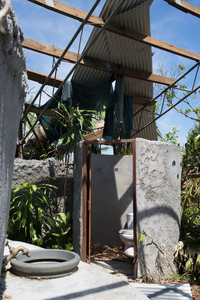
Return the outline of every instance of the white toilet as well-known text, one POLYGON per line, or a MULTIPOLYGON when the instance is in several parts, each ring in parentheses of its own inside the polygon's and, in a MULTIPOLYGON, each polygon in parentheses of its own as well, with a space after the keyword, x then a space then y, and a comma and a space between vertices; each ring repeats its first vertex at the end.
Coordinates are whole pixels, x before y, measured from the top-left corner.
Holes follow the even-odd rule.
POLYGON ((119 233, 121 240, 125 245, 124 250, 125 254, 130 255, 128 256, 133 256, 134 252, 133 251, 133 213, 128 213, 126 214, 127 222, 127 228, 121 229, 119 232, 119 233))

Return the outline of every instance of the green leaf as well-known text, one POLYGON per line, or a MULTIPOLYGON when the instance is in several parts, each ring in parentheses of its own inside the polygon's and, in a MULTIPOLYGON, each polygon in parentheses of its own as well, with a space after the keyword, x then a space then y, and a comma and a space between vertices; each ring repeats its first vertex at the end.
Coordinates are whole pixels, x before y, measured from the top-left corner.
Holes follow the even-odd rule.
POLYGON ((55 231, 56 229, 56 225, 55 221, 51 216, 47 216, 47 224, 49 224, 51 228, 52 231, 55 231))
POLYGON ((143 241, 143 239, 145 235, 145 233, 140 233, 138 239, 138 244, 143 241))
POLYGON ((17 215, 17 220, 20 220, 22 214, 21 210, 18 210, 17 215))
POLYGON ((198 254, 195 264, 196 269, 199 270, 200 270, 200 254, 198 254))
POLYGON ((193 269, 193 259, 190 257, 187 261, 185 265, 185 271, 192 271, 193 269))
POLYGON ((24 228, 26 224, 26 220, 27 222, 26 217, 23 217, 22 220, 22 228, 24 228))
POLYGON ((32 185, 32 189, 35 193, 37 191, 38 187, 36 185, 32 185))

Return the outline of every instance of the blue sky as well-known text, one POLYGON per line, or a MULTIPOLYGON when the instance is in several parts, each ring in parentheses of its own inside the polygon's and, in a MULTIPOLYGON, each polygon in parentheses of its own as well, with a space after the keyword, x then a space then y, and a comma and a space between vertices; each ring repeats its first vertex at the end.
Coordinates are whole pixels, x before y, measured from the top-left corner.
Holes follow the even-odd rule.
MULTIPOLYGON (((80 24, 79 22, 50 11, 26 0, 11 0, 17 16, 19 25, 25 37, 59 47, 64 49, 73 36, 80 24)), ((199 39, 200 19, 189 14, 187 14, 171 6, 163 0, 154 0, 151 6, 150 12, 151 24, 151 35, 155 38, 191 51, 196 53, 200 53, 199 46, 200 46, 199 39)), ((157 121, 160 131, 164 134, 170 131, 176 126, 179 131, 179 142, 182 146, 185 143, 188 130, 193 126, 194 122, 189 120, 173 110, 157 121)), ((186 67, 186 71, 192 67, 195 63, 194 61, 177 56, 152 47, 153 57, 153 72, 156 74, 161 65, 168 72, 167 76, 170 77, 170 70, 180 64, 186 67)), ((27 59, 27 68, 43 73, 47 74, 51 71, 53 60, 52 58, 29 50, 25 50, 27 59)), ((61 0, 59 1, 69 5, 88 12, 95 1, 93 0, 61 0)), ((74 65, 62 62, 58 70, 57 77, 63 79, 74 65)), ((92 29, 92 26, 87 25, 84 30, 81 45, 82 50, 92 29)), ((34 82, 29 82, 30 93, 28 98, 39 89, 40 85, 34 82)), ((191 75, 186 77, 184 84, 190 89, 192 85, 194 76, 194 71, 191 75)), ((102 7, 106 0, 103 0, 93 14, 99 15, 102 7)), ((79 38, 70 49, 71 51, 78 52, 79 38)), ((199 0, 187 0, 187 2, 200 8, 200 4, 199 0)), ((199 96, 197 95, 196 99, 191 99, 191 102, 195 108, 199 103, 199 96)), ((46 87, 46 93, 51 94, 52 90, 46 87)), ((43 102, 49 98, 43 94, 43 102)), ((183 102, 179 107, 185 109, 183 102)), ((196 86, 199 85, 199 77, 198 77, 196 86)))

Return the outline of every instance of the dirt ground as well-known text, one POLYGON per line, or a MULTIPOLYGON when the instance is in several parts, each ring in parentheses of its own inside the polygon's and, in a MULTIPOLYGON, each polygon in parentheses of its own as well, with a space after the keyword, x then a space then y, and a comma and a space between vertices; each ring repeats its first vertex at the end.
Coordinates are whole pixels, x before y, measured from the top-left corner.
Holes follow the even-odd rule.
POLYGON ((111 248, 107 246, 101 247, 97 246, 92 250, 91 259, 91 264, 101 268, 105 271, 116 276, 120 277, 124 280, 128 282, 146 283, 165 284, 181 284, 190 283, 193 300, 200 300, 200 284, 193 282, 184 281, 180 279, 174 280, 175 279, 165 280, 161 280, 159 281, 155 278, 148 279, 148 281, 141 279, 134 280, 133 271, 133 263, 131 258, 125 255, 122 248, 111 248))

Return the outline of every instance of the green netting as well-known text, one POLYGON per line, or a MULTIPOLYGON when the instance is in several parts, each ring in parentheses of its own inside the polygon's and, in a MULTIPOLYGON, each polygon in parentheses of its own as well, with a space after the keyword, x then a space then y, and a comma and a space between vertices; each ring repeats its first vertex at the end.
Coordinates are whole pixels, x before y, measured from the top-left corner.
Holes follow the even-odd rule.
MULTIPOLYGON (((57 98, 52 101, 48 108, 54 109, 58 108, 59 102, 62 102, 67 108, 71 105, 80 109, 93 110, 98 111, 102 111, 106 109, 106 113, 104 130, 103 137, 105 139, 113 139, 117 138, 117 132, 120 125, 122 123, 123 133, 123 138, 130 138, 132 130, 133 102, 131 97, 124 95, 124 81, 122 77, 119 77, 116 82, 115 91, 113 89, 112 83, 109 83, 103 86, 96 88, 92 88, 80 85, 74 82, 66 82, 63 88, 58 95, 57 98)), ((42 115, 40 122, 44 129, 48 138, 52 142, 57 141, 64 132, 60 128, 59 121, 54 118, 42 115)), ((42 109, 46 106, 47 102, 41 106, 42 109)))

